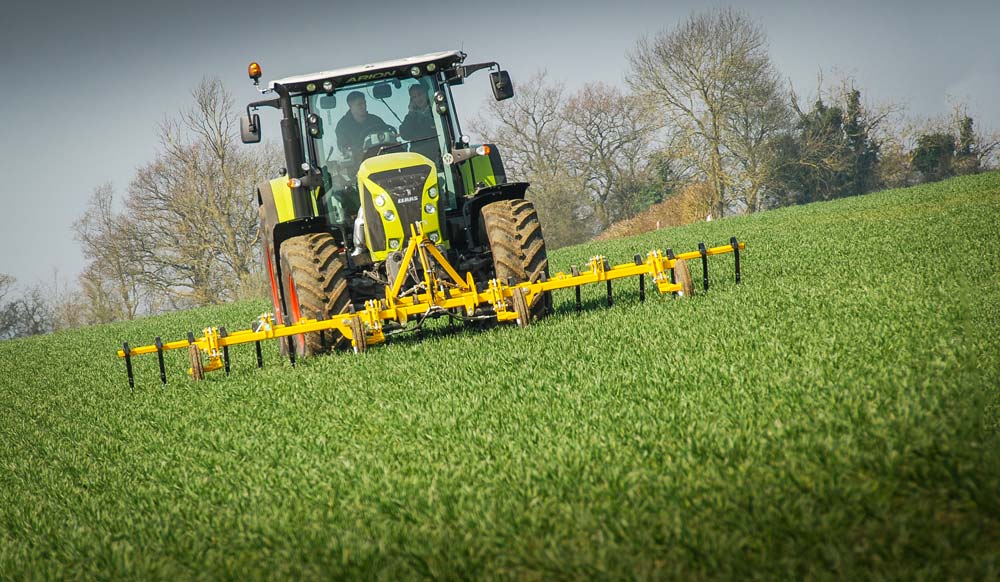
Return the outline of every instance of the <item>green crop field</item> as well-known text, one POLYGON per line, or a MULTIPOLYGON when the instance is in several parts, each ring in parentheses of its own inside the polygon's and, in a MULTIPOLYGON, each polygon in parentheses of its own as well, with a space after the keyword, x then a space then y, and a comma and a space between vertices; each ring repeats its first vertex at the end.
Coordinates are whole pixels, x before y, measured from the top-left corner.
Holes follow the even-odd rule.
POLYGON ((185 379, 186 353, 168 353, 169 385, 160 388, 155 356, 137 359, 137 390, 130 394, 122 362, 112 355, 122 340, 144 345, 157 335, 176 340, 207 324, 246 327, 265 305, 250 302, 0 343, 0 578, 280 578, 287 577, 414 578, 933 578, 998 579, 1000 568, 1000 172, 907 189, 705 223, 551 253, 555 271, 602 252, 618 263, 668 242, 677 251, 726 242, 732 234, 746 242, 743 285, 733 284, 731 255, 712 259, 713 288, 691 299, 651 296, 640 304, 635 280, 617 286, 614 307, 603 306, 603 285, 586 289, 584 313, 574 313, 572 290, 556 295, 557 315, 530 328, 448 331, 444 326, 370 351, 304 360, 294 369, 268 344, 264 371, 255 370, 252 347, 235 348, 233 376, 214 373, 202 384, 185 379))

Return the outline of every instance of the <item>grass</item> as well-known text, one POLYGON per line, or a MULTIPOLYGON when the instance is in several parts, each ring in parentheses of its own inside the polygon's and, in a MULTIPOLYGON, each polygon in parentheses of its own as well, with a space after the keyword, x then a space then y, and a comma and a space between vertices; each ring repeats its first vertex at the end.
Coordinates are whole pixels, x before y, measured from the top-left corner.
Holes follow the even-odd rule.
POLYGON ((551 257, 558 271, 599 252, 618 262, 668 241, 677 251, 726 242, 731 234, 747 242, 743 286, 732 283, 732 257, 714 258, 712 292, 683 301, 653 295, 640 305, 635 284, 617 286, 615 307, 603 308, 603 286, 585 290, 586 311, 573 314, 572 291, 556 295, 557 315, 530 328, 432 333, 423 341, 399 341, 364 354, 316 358, 291 369, 268 345, 265 371, 253 370, 252 347, 234 350, 234 375, 196 384, 183 380, 184 353, 168 354, 169 386, 159 388, 155 358, 139 358, 137 391, 129 394, 122 363, 111 355, 123 339, 139 345, 159 334, 174 339, 210 323, 245 328, 264 304, 238 304, 0 343, 0 578, 281 578, 285 577, 416 578, 997 578, 1000 574, 1000 282, 1000 172, 907 189, 729 219, 562 250, 551 257))

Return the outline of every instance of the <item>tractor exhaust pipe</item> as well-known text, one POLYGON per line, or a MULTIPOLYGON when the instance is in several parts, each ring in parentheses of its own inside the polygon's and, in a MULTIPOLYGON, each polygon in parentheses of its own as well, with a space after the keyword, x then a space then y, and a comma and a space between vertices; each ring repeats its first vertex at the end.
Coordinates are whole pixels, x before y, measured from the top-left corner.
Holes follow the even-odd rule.
MULTIPOLYGON (((279 96, 282 114, 280 124, 287 175, 288 179, 298 179, 304 176, 302 165, 304 161, 304 154, 298 120, 294 118, 289 92, 282 84, 274 84, 274 90, 279 96)), ((308 190, 302 186, 291 187, 294 218, 307 218, 312 216, 312 205, 308 190)))

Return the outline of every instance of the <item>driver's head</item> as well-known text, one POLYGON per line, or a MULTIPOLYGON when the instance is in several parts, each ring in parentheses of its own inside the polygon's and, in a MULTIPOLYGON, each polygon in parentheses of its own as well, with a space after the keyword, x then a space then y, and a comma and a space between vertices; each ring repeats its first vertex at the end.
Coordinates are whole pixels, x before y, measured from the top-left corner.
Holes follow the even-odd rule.
POLYGON ((363 93, 359 91, 354 91, 347 95, 347 102, 352 115, 356 121, 363 121, 367 116, 367 109, 365 97, 363 93))
POLYGON ((416 109, 423 109, 427 107, 429 103, 428 92, 424 85, 416 84, 409 87, 409 94, 413 108, 416 109))

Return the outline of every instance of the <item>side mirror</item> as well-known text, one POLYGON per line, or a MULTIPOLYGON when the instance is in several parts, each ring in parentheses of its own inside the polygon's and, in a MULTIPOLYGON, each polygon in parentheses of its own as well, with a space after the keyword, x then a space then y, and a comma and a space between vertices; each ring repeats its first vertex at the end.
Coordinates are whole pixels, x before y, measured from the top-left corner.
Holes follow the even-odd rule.
POLYGON ((261 131, 259 117, 256 113, 252 115, 241 116, 240 121, 241 140, 245 144, 258 143, 261 139, 261 131))
POLYGON ((490 72, 491 85, 495 100, 500 101, 514 97, 514 92, 509 73, 504 70, 494 72, 490 72))
POLYGON ((387 83, 379 83, 373 87, 373 97, 377 99, 386 99, 390 97, 392 93, 392 87, 387 83))

